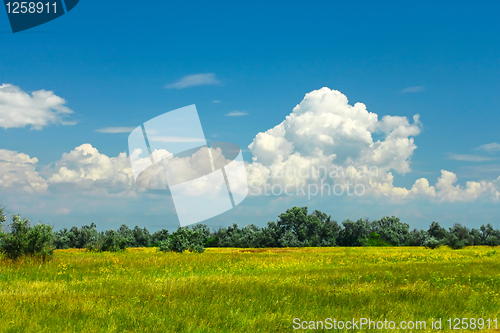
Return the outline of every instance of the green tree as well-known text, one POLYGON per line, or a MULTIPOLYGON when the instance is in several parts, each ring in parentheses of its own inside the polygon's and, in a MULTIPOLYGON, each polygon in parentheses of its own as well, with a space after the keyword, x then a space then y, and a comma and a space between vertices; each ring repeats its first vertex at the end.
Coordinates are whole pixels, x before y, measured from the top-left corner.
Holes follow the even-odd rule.
POLYGON ((262 240, 261 233, 262 235, 261 229, 254 225, 255 224, 250 224, 241 229, 240 245, 243 247, 247 247, 254 248, 262 247, 262 240))
POLYGON ((28 243, 28 233, 30 225, 30 221, 27 219, 23 219, 18 215, 14 215, 12 218, 12 222, 10 226, 10 231, 3 237, 2 248, 1 250, 5 253, 7 257, 14 260, 18 258, 27 253, 28 243))
POLYGON ((428 232, 425 230, 421 230, 413 229, 410 233, 409 247, 410 246, 424 246, 425 243, 429 238, 428 232))
POLYGON ((10 227, 10 231, 2 236, 3 239, 0 245, 0 251, 6 254, 7 257, 14 260, 24 255, 39 256, 45 259, 53 254, 54 246, 53 247, 54 236, 51 225, 39 224, 33 227, 30 226, 30 219, 22 218, 18 215, 14 215, 10 227))
MULTIPOLYGON (((331 220, 330 216, 322 212, 317 210, 311 214, 308 214, 308 207, 293 207, 280 215, 276 224, 277 230, 274 231, 275 243, 280 246, 335 246, 337 238, 339 234, 340 228, 336 222, 331 220)), ((272 224, 268 224, 269 229, 276 227, 272 224)))
POLYGON ((152 240, 151 241, 153 246, 158 247, 160 243, 161 242, 167 240, 168 240, 169 236, 170 236, 169 231, 165 229, 161 229, 161 230, 154 232, 152 236, 152 240))
POLYGON ((471 234, 468 228, 465 227, 459 224, 454 224, 449 230, 449 234, 452 235, 456 236, 462 247, 470 245, 474 245, 474 238, 471 234))
POLYGON ((118 234, 119 238, 123 239, 122 241, 126 243, 126 247, 130 246, 134 247, 137 246, 135 240, 134 235, 134 231, 130 229, 127 225, 123 224, 122 224, 118 230, 118 234))
POLYGON ((107 251, 116 252, 125 249, 129 243, 128 239, 122 237, 118 231, 112 229, 106 231, 97 246, 97 250, 102 251, 107 251))
POLYGON ((500 230, 495 230, 490 223, 485 226, 483 224, 480 228, 482 243, 483 245, 496 246, 500 245, 500 230))
POLYGON ((80 231, 79 234, 79 238, 77 244, 78 248, 86 248, 90 250, 94 250, 96 249, 101 238, 101 234, 97 231, 96 227, 97 226, 93 223, 92 222, 90 226, 86 225, 82 226, 80 231))
POLYGON ((196 252, 201 253, 205 251, 204 245, 205 237, 203 231, 198 230, 194 230, 188 227, 179 227, 176 231, 171 234, 168 240, 160 242, 158 249, 160 251, 166 252, 169 251, 181 253, 187 250, 192 252, 196 252))
POLYGON ((151 246, 152 240, 152 238, 147 228, 141 228, 137 226, 136 225, 133 231, 134 242, 135 246, 140 247, 147 247, 151 246))
POLYGON ((432 222, 428 230, 428 232, 429 236, 434 238, 439 241, 442 241, 446 239, 449 233, 436 222, 432 222))
POLYGON ((447 238, 444 242, 443 244, 450 246, 453 249, 463 249, 466 244, 464 240, 460 240, 455 234, 449 234, 447 238))
POLYGON ((26 252, 31 255, 35 255, 40 256, 44 259, 52 255, 55 248, 53 244, 54 237, 53 234, 52 226, 44 224, 38 224, 28 230, 28 242, 26 252))
POLYGON ((6 216, 4 214, 4 210, 2 206, 0 206, 0 245, 1 243, 3 238, 5 234, 4 235, 3 228, 3 224, 6 220, 6 216))
POLYGON ((370 223, 366 220, 360 219, 355 222, 350 220, 342 222, 344 228, 340 231, 339 240, 339 245, 344 246, 362 246, 366 245, 370 228, 370 223))
POLYGON ((372 231, 380 235, 380 238, 394 246, 408 245, 410 240, 410 236, 409 225, 400 221, 400 219, 394 216, 390 217, 384 217, 379 220, 373 221, 371 225, 372 231))
POLYGON ((433 237, 430 237, 426 239, 423 245, 427 248, 434 249, 440 247, 442 244, 442 242, 433 237))
POLYGON ((280 246, 278 242, 278 241, 281 237, 282 231, 274 221, 270 221, 269 223, 268 221, 267 227, 262 228, 261 233, 261 239, 260 241, 263 247, 276 247, 280 246))

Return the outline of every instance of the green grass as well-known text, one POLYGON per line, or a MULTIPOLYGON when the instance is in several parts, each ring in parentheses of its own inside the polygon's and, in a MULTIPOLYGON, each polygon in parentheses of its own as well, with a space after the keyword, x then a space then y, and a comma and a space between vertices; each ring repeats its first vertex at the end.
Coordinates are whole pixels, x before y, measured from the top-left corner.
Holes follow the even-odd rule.
POLYGON ((362 317, 374 320, 426 320, 429 332, 431 318, 443 318, 443 328, 447 318, 498 318, 500 311, 500 248, 470 247, 462 250, 410 248, 316 248, 294 249, 209 249, 203 254, 158 253, 153 249, 131 249, 117 253, 96 253, 77 250, 57 250, 52 261, 42 263, 26 258, 17 262, 0 259, 0 332, 139 332, 292 332, 294 318, 310 321, 324 320, 328 318, 343 320, 362 317))

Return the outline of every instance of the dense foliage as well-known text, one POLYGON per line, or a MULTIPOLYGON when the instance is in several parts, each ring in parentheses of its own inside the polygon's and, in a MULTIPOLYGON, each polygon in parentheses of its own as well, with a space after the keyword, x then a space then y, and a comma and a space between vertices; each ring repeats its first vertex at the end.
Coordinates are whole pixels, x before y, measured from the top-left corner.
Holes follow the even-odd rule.
POLYGON ((165 240, 160 242, 158 249, 165 252, 170 251, 174 252, 181 253, 187 250, 192 252, 196 252, 201 253, 205 251, 204 245, 209 235, 209 231, 207 227, 202 225, 198 225, 193 228, 185 228, 179 227, 170 237, 165 240))
POLYGON ((339 224, 328 215, 317 210, 308 214, 308 207, 294 207, 279 215, 277 221, 268 222, 266 227, 260 228, 253 224, 240 228, 237 224, 212 231, 204 224, 199 224, 189 227, 181 227, 171 234, 166 230, 160 230, 151 235, 146 228, 136 227, 132 230, 123 224, 116 232, 97 233, 94 224, 80 228, 73 227, 69 232, 65 229, 56 233, 56 244, 58 248, 82 248, 87 247, 105 250, 114 250, 126 247, 134 247, 157 246, 162 251, 182 252, 186 250, 202 253, 205 247, 228 247, 251 248, 276 247, 360 246, 424 246, 430 248, 436 248, 445 244, 455 249, 471 245, 484 245, 495 246, 500 245, 500 231, 493 228, 490 224, 472 229, 456 224, 447 230, 436 222, 432 222, 428 230, 410 230, 409 225, 392 216, 373 221, 362 219, 356 221, 346 220, 339 224), (102 247, 103 239, 110 239, 103 244, 116 244, 102 247))
MULTIPOLYGON (((16 259, 24 255, 39 256, 44 260, 48 257, 52 255, 54 249, 53 242, 53 232, 51 226, 44 224, 40 224, 33 226, 30 225, 30 220, 22 218, 18 215, 13 215, 12 222, 9 227, 9 232, 5 233, 0 230, 0 252, 3 252, 9 259, 16 259)), ((0 224, 6 220, 1 209, 0 210, 0 224)))
MULTIPOLYGON (((308 207, 294 207, 279 215, 277 221, 268 222, 267 226, 260 228, 253 224, 240 228, 235 224, 226 228, 211 231, 205 224, 199 224, 189 227, 180 227, 174 232, 170 234, 168 230, 162 229, 151 234, 148 230, 137 226, 132 230, 124 224, 117 230, 98 231, 94 222, 89 226, 85 225, 80 228, 74 227, 53 232, 50 226, 39 224, 32 228, 29 224, 29 220, 14 216, 9 232, 5 233, 0 228, 0 249, 13 259, 25 254, 39 254, 44 257, 51 254, 53 249, 82 248, 98 251, 117 251, 130 247, 146 247, 155 246, 161 251, 171 251, 181 253, 187 250, 193 252, 203 252, 206 247, 228 247, 251 248, 276 247, 320 247, 343 246, 422 246, 433 249, 446 244, 455 250, 471 245, 481 245, 496 246, 500 245, 500 231, 493 228, 491 224, 472 229, 456 224, 447 230, 434 221, 427 230, 410 229, 409 225, 392 216, 373 221, 365 219, 343 221, 340 225, 328 215, 317 210, 308 214, 308 207)), ((7 220, 0 207, 0 224, 7 220)))

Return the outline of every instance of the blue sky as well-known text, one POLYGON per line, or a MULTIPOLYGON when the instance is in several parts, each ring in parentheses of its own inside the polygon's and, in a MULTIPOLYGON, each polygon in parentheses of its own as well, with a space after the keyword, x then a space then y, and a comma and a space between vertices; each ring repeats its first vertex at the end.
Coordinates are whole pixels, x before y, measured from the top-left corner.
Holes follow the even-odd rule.
MULTIPOLYGON (((407 117, 411 123, 415 113, 420 115, 419 134, 412 136, 416 148, 407 159, 411 171, 403 173, 387 170, 395 176, 392 185, 410 190, 417 179, 426 178, 433 187, 444 169, 455 174, 463 189, 467 181, 484 182, 486 187, 500 185, 500 150, 477 148, 500 141, 498 130, 500 119, 500 27, 497 20, 500 7, 497 2, 463 2, 373 3, 295 2, 271 4, 259 1, 246 4, 231 2, 153 3, 82 1, 74 10, 50 23, 12 35, 5 11, 0 11, 0 84, 10 84, 27 93, 42 90, 50 91, 67 102, 63 105, 74 112, 64 117, 65 125, 58 121, 44 124, 41 129, 32 129, 33 125, 0 125, 0 149, 36 157, 35 171, 45 181, 61 164, 64 155, 87 143, 109 158, 127 151, 127 133, 101 133, 96 130, 111 127, 134 127, 162 113, 195 103, 207 138, 212 140, 234 142, 244 149, 245 160, 251 163, 254 153, 248 147, 256 137, 284 121, 306 94, 324 87, 339 91, 347 97, 350 105, 360 102, 380 119, 386 115, 407 117), (210 75, 207 84, 176 89, 166 87, 190 75, 210 75), (226 116, 232 112, 247 113, 241 116, 226 116)), ((456 221, 473 227, 487 222, 498 226, 499 204, 493 188, 492 193, 465 197, 470 190, 457 199, 418 198, 399 201, 383 195, 359 198, 317 196, 310 200, 295 196, 289 198, 249 197, 237 208, 206 222, 213 226, 231 223, 263 225, 294 204, 328 212, 336 219, 368 217, 373 219, 396 213, 413 226, 425 227, 435 220, 449 227, 456 221)), ((102 230, 122 224, 174 228, 177 223, 171 200, 165 193, 153 199, 144 194, 133 197, 83 193, 89 190, 72 184, 47 185, 46 191, 19 190, 19 185, 0 185, 0 201, 10 209, 36 220, 42 219, 58 228, 95 222, 102 230)), ((3 105, 5 112, 16 112, 4 99, 3 105)), ((377 140, 382 134, 373 132, 373 140, 377 140)))

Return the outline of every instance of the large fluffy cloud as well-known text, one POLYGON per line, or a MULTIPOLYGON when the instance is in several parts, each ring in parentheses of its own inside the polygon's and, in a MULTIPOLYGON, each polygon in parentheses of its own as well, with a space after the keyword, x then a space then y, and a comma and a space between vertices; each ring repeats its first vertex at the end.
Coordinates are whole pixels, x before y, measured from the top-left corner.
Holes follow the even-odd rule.
MULTIPOLYGON (((195 179, 224 167, 228 174, 239 172, 233 162, 225 157, 220 148, 202 148, 185 157, 174 157, 164 150, 155 150, 152 155, 155 161, 165 161, 154 165, 139 176, 136 183, 130 160, 125 151, 113 157, 101 153, 89 143, 79 146, 67 153, 63 153, 61 159, 41 168, 40 175, 35 169, 38 160, 25 154, 0 149, 0 186, 12 190, 32 193, 47 191, 57 193, 78 193, 88 195, 103 195, 136 196, 140 188, 147 189, 166 189, 165 175, 167 175, 170 185, 180 184, 195 179)), ((201 196, 209 193, 214 190, 214 185, 201 179, 197 182, 192 182, 188 189, 192 195, 201 196)), ((245 169, 242 165, 243 174, 237 177, 236 181, 231 184, 232 190, 239 193, 245 191, 245 169)), ((149 167, 150 158, 146 157, 143 162, 149 167)), ((133 151, 132 157, 141 152, 133 151)))
POLYGON ((277 185, 288 188, 298 188, 311 185, 329 189, 336 185, 346 186, 360 184, 364 189, 363 194, 378 196, 386 196, 396 200, 424 197, 443 202, 472 201, 483 195, 498 197, 498 184, 494 182, 468 182, 464 188, 455 184, 457 180, 456 175, 444 170, 434 187, 424 178, 418 179, 410 189, 394 186, 394 173, 404 174, 411 171, 410 163, 413 153, 417 147, 413 138, 421 133, 421 124, 418 115, 413 116, 412 122, 406 117, 386 115, 380 118, 377 114, 368 111, 365 105, 361 103, 350 105, 346 96, 339 91, 323 88, 309 93, 305 97, 282 122, 271 129, 256 135, 249 147, 254 156, 253 163, 247 165, 250 186, 254 188, 271 188, 277 185))
POLYGON ((0 127, 5 129, 10 128, 20 128, 30 126, 32 129, 39 130, 51 124, 57 124, 70 125, 75 123, 65 120, 65 117, 74 112, 64 105, 67 102, 62 98, 56 95, 51 91, 41 90, 35 91, 30 94, 25 92, 18 87, 10 84, 0 84, 0 127))
POLYGON ((415 115, 411 124, 406 117, 386 116, 380 120, 377 114, 368 112, 365 105, 361 103, 357 103, 352 106, 348 104, 347 97, 338 91, 323 88, 307 94, 303 100, 284 121, 268 131, 258 134, 249 147, 254 156, 254 161, 266 166, 271 166, 279 161, 286 161, 298 156, 309 158, 319 158, 342 166, 353 165, 374 165, 386 171, 391 169, 401 173, 410 172, 409 159, 416 147, 412 137, 420 133, 419 115, 415 115), (374 141, 374 135, 382 135, 382 139, 374 141))
MULTIPOLYGON (((386 116, 380 119, 377 114, 367 111, 366 106, 360 102, 350 106, 347 97, 338 91, 323 88, 307 94, 301 103, 297 105, 284 121, 268 131, 258 134, 249 147, 254 156, 254 162, 249 167, 249 174, 256 176, 256 170, 264 172, 271 176, 266 178, 270 182, 282 182, 297 181, 296 177, 278 177, 272 177, 277 174, 289 174, 288 170, 313 169, 331 170, 342 168, 341 177, 333 178, 367 178, 366 182, 383 182, 373 187, 384 187, 383 183, 392 183, 391 170, 401 173, 410 172, 409 160, 416 146, 412 137, 420 134, 420 124, 418 115, 414 116, 412 124, 406 117, 386 116), (347 172, 348 168, 372 170, 376 173, 362 175, 357 172, 347 172), (375 135, 381 136, 379 140, 374 140, 375 135)), ((318 176, 311 173, 306 177, 302 177, 301 183, 312 179, 318 181, 318 176)))
POLYGON ((458 180, 456 174, 445 170, 441 170, 441 176, 436 183, 436 187, 439 200, 446 202, 468 202, 476 200, 479 196, 487 196, 492 197, 496 200, 498 200, 500 193, 500 176, 495 182, 481 181, 482 182, 470 181, 466 182, 466 186, 464 187, 455 184, 458 180))
POLYGON ((86 194, 125 194, 134 195, 135 187, 130 161, 125 152, 121 153, 115 157, 110 157, 101 153, 90 144, 84 144, 67 153, 63 153, 61 160, 44 169, 44 174, 47 175, 47 181, 50 187, 55 189, 70 188, 74 191, 80 191, 86 194))
POLYGON ((42 178, 36 170, 36 166, 38 159, 34 157, 32 158, 26 154, 8 150, 0 149, 0 191, 7 191, 11 193, 21 192, 34 193, 42 193, 46 191, 48 186, 46 180, 42 178))

